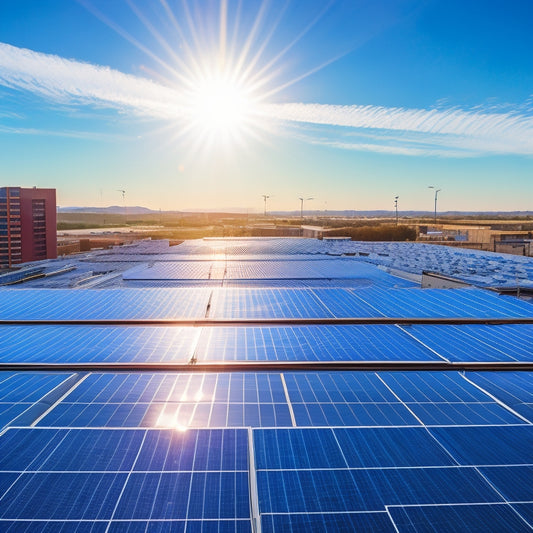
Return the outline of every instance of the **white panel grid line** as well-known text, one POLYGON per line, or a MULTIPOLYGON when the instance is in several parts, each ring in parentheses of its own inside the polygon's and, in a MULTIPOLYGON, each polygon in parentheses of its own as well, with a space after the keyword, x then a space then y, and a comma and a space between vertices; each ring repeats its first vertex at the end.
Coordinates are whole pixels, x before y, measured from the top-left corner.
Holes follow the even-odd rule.
POLYGON ((465 373, 459 373, 467 382, 471 384, 478 389, 483 392, 488 396, 495 402, 528 424, 531 424, 531 421, 517 412, 505 403, 484 389, 484 388, 472 381, 463 374, 465 373))
POLYGON ((149 432, 145 431, 140 445, 137 452, 136 456, 133 462, 121 489, 121 491, 118 497, 111 515, 110 521, 106 529, 105 533, 108 533, 109 529, 111 526, 111 521, 113 520, 127 485, 139 457, 148 433, 149 432))
POLYGON ((292 424, 293 427, 297 427, 295 416, 287 387, 287 386, 283 372, 282 374, 281 372, 280 376, 283 387, 284 392, 289 410, 292 424))
POLYGON ((395 324, 395 326, 425 348, 436 355, 441 359, 449 363, 450 361, 435 350, 430 347, 415 336, 409 332, 406 328, 398 324, 395 324))

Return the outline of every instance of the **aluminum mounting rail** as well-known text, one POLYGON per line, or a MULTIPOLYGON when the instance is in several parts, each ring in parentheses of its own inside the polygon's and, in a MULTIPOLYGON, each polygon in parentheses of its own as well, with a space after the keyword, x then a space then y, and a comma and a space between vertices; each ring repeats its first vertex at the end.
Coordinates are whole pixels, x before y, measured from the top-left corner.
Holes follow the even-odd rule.
POLYGON ((34 320, 18 319, 6 319, 0 320, 0 326, 5 325, 35 326, 42 325, 60 326, 65 325, 90 326, 176 326, 184 327, 251 326, 257 327, 280 326, 329 325, 373 325, 388 324, 411 325, 467 325, 482 324, 493 325, 516 324, 533 324, 533 316, 531 317, 403 317, 363 317, 341 318, 254 318, 250 319, 236 318, 219 318, 171 319, 164 318, 150 319, 69 319, 65 320, 53 319, 38 319, 34 320))
POLYGON ((174 372, 212 373, 231 372, 288 372, 303 371, 307 372, 338 371, 529 371, 533 371, 533 362, 457 362, 435 361, 246 361, 206 362, 202 361, 194 363, 186 362, 173 363, 103 362, 81 363, 0 363, 0 371, 22 372, 20 371, 73 372, 174 372))

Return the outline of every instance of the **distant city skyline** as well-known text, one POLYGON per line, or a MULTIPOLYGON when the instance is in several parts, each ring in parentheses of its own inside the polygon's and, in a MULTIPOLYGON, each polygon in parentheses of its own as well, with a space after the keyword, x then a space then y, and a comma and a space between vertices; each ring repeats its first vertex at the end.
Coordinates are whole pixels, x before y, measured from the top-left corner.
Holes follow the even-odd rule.
POLYGON ((268 194, 268 211, 299 211, 301 197, 310 198, 305 210, 393 210, 396 195, 399 211, 434 209, 434 187, 439 189, 438 211, 533 211, 533 69, 531 65, 533 5, 529 0, 472 2, 419 0, 361 1, 268 1, 207 0, 203 2, 71 0, 2 0, 0 14, 0 186, 54 187, 60 206, 142 205, 156 210, 225 209, 239 207, 261 213, 268 194))

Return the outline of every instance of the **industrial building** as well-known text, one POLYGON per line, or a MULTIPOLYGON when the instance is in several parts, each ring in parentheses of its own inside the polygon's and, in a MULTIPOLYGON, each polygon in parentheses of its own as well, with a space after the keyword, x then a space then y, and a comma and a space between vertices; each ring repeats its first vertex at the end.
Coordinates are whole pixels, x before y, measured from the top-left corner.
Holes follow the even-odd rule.
POLYGON ((56 211, 56 193, 55 189, 11 187, 0 187, 0 266, 9 267, 22 263, 47 259, 57 258, 56 211))
POLYGON ((175 247, 163 241, 150 241, 24 266, 41 272, 0 288, 0 531, 159 532, 320 532, 533 531, 533 303, 490 289, 533 284, 533 259, 409 243, 364 243, 291 238, 189 240, 175 247), (440 264, 440 273, 462 280, 459 288, 420 288, 423 271, 440 264))

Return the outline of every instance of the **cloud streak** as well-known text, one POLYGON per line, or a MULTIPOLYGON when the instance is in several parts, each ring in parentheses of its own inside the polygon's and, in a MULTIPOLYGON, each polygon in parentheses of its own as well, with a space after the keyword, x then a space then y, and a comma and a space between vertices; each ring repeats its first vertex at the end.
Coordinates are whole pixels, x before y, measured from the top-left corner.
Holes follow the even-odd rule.
MULTIPOLYGON (((344 149, 417 156, 435 156, 462 157, 492 154, 508 154, 533 155, 533 114, 530 107, 518 106, 515 111, 497 112, 469 111, 454 109, 412 109, 377 106, 349 106, 297 103, 275 104, 262 104, 257 121, 271 119, 295 125, 302 129, 308 142, 344 149), (315 133, 309 131, 310 125, 328 131, 315 133), (355 143, 349 136, 368 137, 355 143)), ((0 43, 0 85, 17 90, 26 91, 52 101, 67 104, 106 107, 157 119, 187 119, 186 95, 178 88, 171 88, 145 78, 122 73, 113 69, 40 53, 0 43)))

